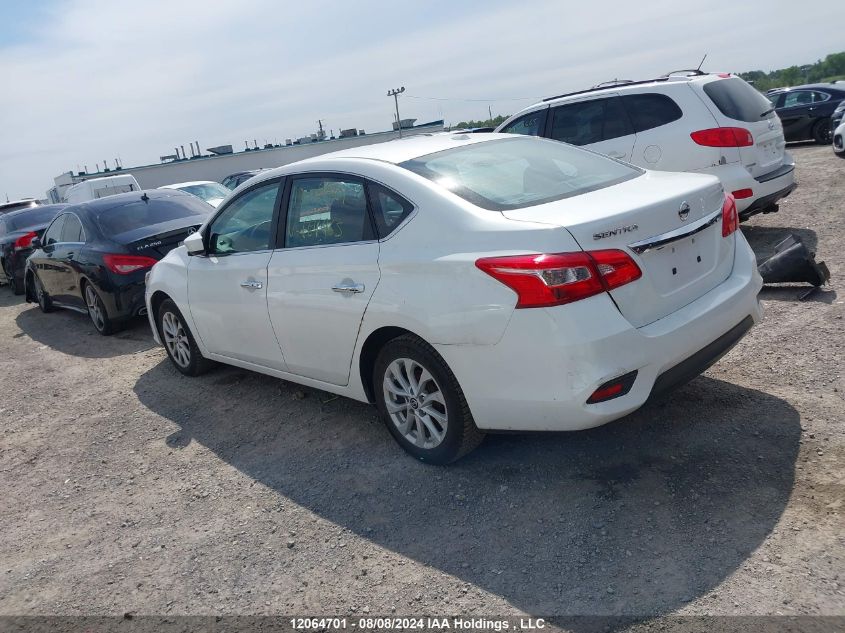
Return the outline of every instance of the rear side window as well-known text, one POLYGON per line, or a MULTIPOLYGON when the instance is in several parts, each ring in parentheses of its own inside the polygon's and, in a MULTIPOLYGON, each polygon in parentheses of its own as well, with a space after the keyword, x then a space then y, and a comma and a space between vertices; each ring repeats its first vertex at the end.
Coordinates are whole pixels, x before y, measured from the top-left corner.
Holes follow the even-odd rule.
POLYGON ((147 201, 139 200, 117 206, 104 209, 97 214, 96 221, 98 226, 105 236, 110 237, 140 228, 188 217, 207 215, 214 210, 210 205, 195 197, 182 194, 177 196, 160 198, 152 198, 147 201))
POLYGON ((65 221, 62 230, 61 241, 69 243, 83 242, 85 241, 83 228, 80 221, 76 215, 70 214, 65 215, 65 221))
POLYGON ((475 205, 489 210, 502 211, 542 204, 597 190, 632 179, 642 174, 642 170, 566 144, 544 139, 516 137, 508 139, 480 142, 438 152, 404 162, 400 166, 421 175, 475 205))
POLYGON ((554 107, 550 137, 555 140, 566 142, 578 146, 586 145, 625 136, 632 133, 630 123, 617 98, 613 97, 580 102, 554 107))
POLYGON ((743 80, 739 78, 728 78, 709 82, 703 86, 703 90, 724 116, 735 120, 747 122, 756 122, 761 120, 764 114, 771 110, 772 105, 768 98, 760 93, 743 80))
POLYGON ((67 215, 59 215, 53 222, 44 234, 43 244, 48 245, 53 244, 61 241, 62 233, 62 229, 66 216, 67 215))
POLYGON ((635 132, 640 132, 662 126, 682 118, 683 113, 679 106, 668 96, 656 93, 644 93, 625 95, 621 98, 632 123, 635 132))
POLYGON ((546 115, 546 109, 529 113, 517 119, 500 130, 503 133, 517 134, 531 136, 537 136, 541 135, 546 115))
POLYGON ((380 238, 384 238, 394 231, 413 210, 413 205, 395 193, 379 185, 370 182, 367 186, 375 220, 380 238))

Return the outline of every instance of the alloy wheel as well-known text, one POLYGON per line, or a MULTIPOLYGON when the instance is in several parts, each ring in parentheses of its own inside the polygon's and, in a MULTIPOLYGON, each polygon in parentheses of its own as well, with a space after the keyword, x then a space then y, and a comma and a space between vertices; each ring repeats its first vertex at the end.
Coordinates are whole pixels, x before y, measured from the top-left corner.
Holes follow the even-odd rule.
POLYGON ((85 289, 85 300, 89 315, 94 325, 98 331, 102 331, 105 327, 105 315, 102 305, 96 292, 90 284, 86 284, 85 289))
POLYGON ((445 400, 442 390, 430 372, 418 362, 407 358, 399 358, 390 363, 385 372, 383 383, 384 400, 389 417, 398 430, 409 442, 423 449, 431 449, 437 447, 445 438, 448 426, 448 414, 445 400))
POLYGON ((191 359, 190 342, 186 331, 179 317, 172 312, 167 311, 163 314, 161 319, 162 331, 164 342, 174 362, 182 368, 186 368, 190 365, 191 359))

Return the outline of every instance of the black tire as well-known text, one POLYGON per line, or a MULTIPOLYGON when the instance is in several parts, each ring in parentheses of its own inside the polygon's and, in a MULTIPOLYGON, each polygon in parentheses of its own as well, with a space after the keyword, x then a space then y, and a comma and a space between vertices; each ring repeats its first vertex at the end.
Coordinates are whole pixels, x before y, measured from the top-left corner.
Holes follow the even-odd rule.
POLYGON ((34 287, 35 297, 40 309, 44 313, 52 312, 54 309, 52 301, 50 297, 37 274, 33 272, 32 277, 34 287))
POLYGON ((104 336, 110 336, 121 329, 121 324, 110 317, 104 303, 101 298, 94 285, 88 282, 84 282, 81 286, 82 295, 85 302, 89 317, 97 332, 104 336))
MULTIPOLYGON (((197 345, 192 333, 188 327, 183 316, 174 302, 166 298, 159 307, 156 316, 156 322, 159 336, 170 360, 174 367, 183 374, 190 376, 198 376, 208 371, 217 364, 203 356, 197 345), (172 346, 168 343, 165 327, 165 317, 171 325, 175 319, 182 334, 177 334, 182 337, 181 342, 185 345, 181 348, 188 353, 188 359, 186 363, 184 356, 178 356, 179 342, 172 346)), ((168 331, 172 331, 170 325, 168 331)))
MULTIPOLYGON (((479 445, 485 434, 476 426, 463 393, 454 375, 437 351, 424 341, 412 335, 404 335, 388 342, 380 352, 374 366, 373 381, 376 403, 382 418, 390 432, 403 449, 419 460, 434 464, 448 464, 467 454, 479 445), (391 404, 405 406, 404 411, 394 412, 400 421, 408 425, 405 429, 418 441, 412 441, 393 419, 388 411, 388 397, 384 385, 389 368, 405 367, 408 359, 430 374, 434 381, 425 381, 432 393, 426 394, 421 382, 418 396, 397 396, 391 404), (436 438, 429 430, 432 424, 436 430, 443 432, 442 438, 435 444, 436 438), (432 413, 442 415, 445 410, 445 431, 432 413), (431 396, 428 403, 423 402, 426 395, 431 396), (425 443, 433 443, 429 448, 425 443)), ((407 371, 402 375, 407 379, 407 371)), ((393 380, 394 385, 401 384, 393 380)))
POLYGON ((813 128, 812 134, 815 142, 821 145, 830 145, 832 142, 832 136, 831 123, 829 118, 824 118, 817 121, 813 128))
POLYGON ((4 273, 7 279, 10 288, 14 295, 22 295, 24 291, 23 284, 18 281, 15 276, 13 272, 10 272, 6 266, 6 264, 4 261, 4 273))
POLYGON ((835 155, 841 158, 845 159, 845 138, 838 135, 833 139, 834 151, 835 155))

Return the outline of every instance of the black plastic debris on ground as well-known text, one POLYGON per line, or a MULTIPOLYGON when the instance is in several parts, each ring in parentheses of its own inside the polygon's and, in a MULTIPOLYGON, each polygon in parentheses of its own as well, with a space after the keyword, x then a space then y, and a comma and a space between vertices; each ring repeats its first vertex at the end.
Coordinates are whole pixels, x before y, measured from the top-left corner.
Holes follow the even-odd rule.
POLYGON ((817 288, 826 283, 830 278, 830 272, 824 262, 816 262, 815 253, 810 251, 804 244, 799 236, 793 234, 776 245, 774 254, 759 265, 758 269, 765 284, 784 283, 808 283, 817 288))

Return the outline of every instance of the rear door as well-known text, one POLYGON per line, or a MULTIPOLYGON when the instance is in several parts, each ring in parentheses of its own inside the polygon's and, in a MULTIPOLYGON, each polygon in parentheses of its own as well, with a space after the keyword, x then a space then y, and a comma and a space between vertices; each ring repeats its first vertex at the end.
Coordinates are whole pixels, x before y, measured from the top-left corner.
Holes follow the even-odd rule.
POLYGON ((267 308, 267 267, 271 257, 276 228, 280 190, 280 179, 254 185, 231 200, 212 221, 206 230, 207 255, 191 257, 188 266, 188 293, 190 310, 201 339, 211 352, 229 358, 279 370, 287 369, 270 321, 267 308))
MULTIPOLYGON (((340 174, 300 174, 290 178, 285 197, 285 223, 281 226, 279 242, 285 246, 274 252, 269 267, 268 306, 271 320, 289 369, 292 373, 337 385, 348 385, 351 362, 364 312, 380 278, 378 263, 379 247, 368 203, 364 181, 358 177, 340 174)), ((399 220, 403 211, 400 205, 397 214, 387 220, 399 220)))
POLYGON ((753 139, 751 146, 739 147, 740 160, 752 177, 762 176, 779 168, 783 164, 785 148, 784 128, 769 99, 738 77, 718 78, 702 82, 703 98, 721 127, 735 127, 747 130, 751 133, 753 139))
POLYGON ((556 140, 587 148, 614 158, 631 162, 636 136, 618 95, 614 95, 582 100, 552 107, 549 116, 549 122, 547 128, 547 137, 556 140))

